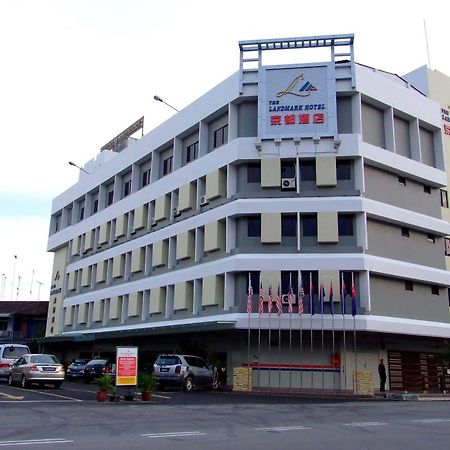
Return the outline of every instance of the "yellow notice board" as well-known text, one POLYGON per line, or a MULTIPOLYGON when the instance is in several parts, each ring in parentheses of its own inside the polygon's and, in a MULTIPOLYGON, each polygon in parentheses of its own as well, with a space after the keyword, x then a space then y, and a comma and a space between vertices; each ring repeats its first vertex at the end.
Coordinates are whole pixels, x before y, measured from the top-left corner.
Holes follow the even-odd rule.
POLYGON ((116 347, 116 386, 136 386, 137 384, 138 354, 138 347, 116 347))

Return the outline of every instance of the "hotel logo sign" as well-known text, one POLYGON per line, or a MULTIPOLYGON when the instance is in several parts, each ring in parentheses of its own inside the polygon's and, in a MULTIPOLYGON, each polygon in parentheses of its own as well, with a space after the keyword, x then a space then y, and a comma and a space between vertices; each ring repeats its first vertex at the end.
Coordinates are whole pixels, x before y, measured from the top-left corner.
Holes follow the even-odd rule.
POLYGON ((283 137, 332 135, 336 133, 335 81, 329 75, 329 70, 327 64, 317 66, 291 67, 271 67, 263 68, 262 81, 260 88, 259 115, 260 121, 260 138, 269 138, 283 135, 283 137))

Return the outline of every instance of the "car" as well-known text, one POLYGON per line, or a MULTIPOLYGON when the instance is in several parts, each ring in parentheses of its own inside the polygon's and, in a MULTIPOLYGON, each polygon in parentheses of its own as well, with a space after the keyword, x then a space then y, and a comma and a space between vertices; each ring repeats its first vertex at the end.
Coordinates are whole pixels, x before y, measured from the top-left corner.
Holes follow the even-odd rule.
POLYGON ((85 366, 83 372, 83 380, 85 383, 89 383, 93 381, 97 378, 104 374, 109 373, 114 377, 115 375, 114 369, 114 365, 112 361, 108 359, 97 358, 88 362, 85 366))
POLYGON ((179 386, 186 392, 190 392, 196 387, 203 387, 207 388, 218 389, 217 370, 207 365, 205 361, 199 357, 191 355, 167 354, 160 354, 154 364, 154 376, 158 384, 158 388, 162 390, 167 386, 179 386))
POLYGON ((86 365, 90 360, 91 359, 75 359, 68 367, 66 371, 66 379, 68 380, 72 380, 79 379, 83 378, 84 370, 84 369, 86 365))
POLYGON ((25 354, 11 365, 11 371, 8 378, 8 384, 11 386, 16 383, 21 385, 21 387, 25 388, 29 387, 33 383, 41 385, 48 384, 52 384, 58 390, 65 379, 65 372, 63 366, 54 355, 48 354, 25 354))
POLYGON ((10 367, 13 362, 25 354, 29 354, 30 350, 28 346, 21 344, 0 344, 0 378, 8 378, 10 373, 10 367))

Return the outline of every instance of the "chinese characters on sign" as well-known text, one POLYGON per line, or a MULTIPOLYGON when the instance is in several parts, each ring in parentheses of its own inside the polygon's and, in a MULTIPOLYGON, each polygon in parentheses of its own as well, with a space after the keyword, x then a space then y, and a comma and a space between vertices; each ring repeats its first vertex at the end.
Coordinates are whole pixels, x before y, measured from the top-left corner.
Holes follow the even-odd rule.
POLYGON ((447 122, 447 124, 445 123, 443 125, 444 134, 448 136, 450 136, 450 117, 449 110, 447 109, 441 108, 442 119, 444 123, 445 122, 447 122))

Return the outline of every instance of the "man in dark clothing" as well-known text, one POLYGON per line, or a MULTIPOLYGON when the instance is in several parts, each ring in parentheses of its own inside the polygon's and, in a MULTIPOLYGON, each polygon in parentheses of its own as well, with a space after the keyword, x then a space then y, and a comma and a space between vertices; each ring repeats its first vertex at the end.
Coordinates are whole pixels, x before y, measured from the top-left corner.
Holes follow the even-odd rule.
POLYGON ((378 367, 378 371, 380 379, 380 392, 385 392, 386 376, 386 369, 384 365, 383 359, 381 359, 379 364, 378 367))

